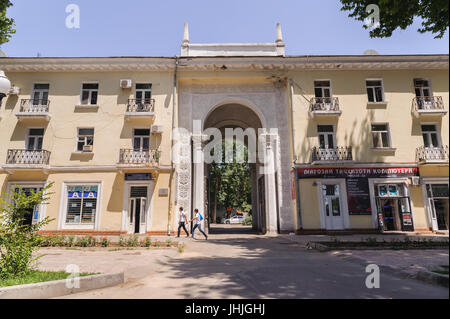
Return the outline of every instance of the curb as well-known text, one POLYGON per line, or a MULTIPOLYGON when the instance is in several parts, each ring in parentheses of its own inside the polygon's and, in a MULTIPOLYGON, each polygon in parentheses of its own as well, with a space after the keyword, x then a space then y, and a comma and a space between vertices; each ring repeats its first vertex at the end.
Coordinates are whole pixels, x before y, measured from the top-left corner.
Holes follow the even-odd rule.
POLYGON ((435 285, 439 285, 448 288, 449 286, 449 277, 441 274, 435 273, 428 271, 420 271, 416 274, 415 278, 418 280, 429 283, 435 285))
MULTIPOLYGON (((393 267, 386 265, 379 265, 380 270, 393 276, 403 279, 413 279, 424 282, 429 284, 442 286, 449 288, 449 277, 444 275, 422 270, 415 274, 412 274, 393 267)), ((335 255, 349 262, 357 263, 363 266, 369 265, 365 259, 357 257, 344 255, 344 254, 335 255)))
POLYGON ((66 285, 66 279, 54 281, 23 285, 0 288, 0 299, 45 299, 63 296, 91 290, 114 286, 124 283, 124 272, 119 272, 121 273, 104 274, 82 277, 79 278, 79 288, 68 288, 66 285))

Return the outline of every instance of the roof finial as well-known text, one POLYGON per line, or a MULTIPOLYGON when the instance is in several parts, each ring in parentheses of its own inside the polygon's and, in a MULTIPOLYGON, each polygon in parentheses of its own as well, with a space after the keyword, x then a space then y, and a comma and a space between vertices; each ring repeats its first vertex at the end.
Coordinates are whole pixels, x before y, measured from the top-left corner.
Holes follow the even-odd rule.
POLYGON ((185 45, 189 44, 189 31, 188 24, 187 21, 184 25, 184 31, 183 40, 182 44, 185 45))
POLYGON ((280 23, 277 23, 276 28, 276 43, 284 42, 283 41, 281 25, 280 23))

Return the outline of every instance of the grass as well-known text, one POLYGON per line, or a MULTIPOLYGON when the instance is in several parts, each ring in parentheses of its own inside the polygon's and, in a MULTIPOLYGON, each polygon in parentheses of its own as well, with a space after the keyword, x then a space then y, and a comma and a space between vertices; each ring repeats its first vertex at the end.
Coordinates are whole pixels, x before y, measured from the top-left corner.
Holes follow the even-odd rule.
MULTIPOLYGON (((0 279, 0 287, 6 287, 10 286, 30 284, 50 281, 61 280, 65 279, 71 274, 63 271, 57 272, 32 270, 23 276, 5 279, 0 279)), ((86 273, 80 273, 80 277, 88 276, 94 274, 86 273)))

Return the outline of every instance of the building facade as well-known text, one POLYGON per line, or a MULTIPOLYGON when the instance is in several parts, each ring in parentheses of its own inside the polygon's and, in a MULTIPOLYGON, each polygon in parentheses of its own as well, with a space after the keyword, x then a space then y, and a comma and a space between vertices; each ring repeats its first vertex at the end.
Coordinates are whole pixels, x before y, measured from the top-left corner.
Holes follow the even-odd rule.
POLYGON ((230 128, 248 138, 250 129, 257 131, 256 160, 251 163, 252 200, 254 227, 264 233, 310 233, 330 231, 448 231, 448 85, 448 55, 284 56, 285 45, 278 25, 276 42, 263 44, 191 44, 186 25, 180 56, 163 58, 145 57, 89 58, 0 58, 0 68, 11 83, 11 89, 0 105, 0 186, 3 193, 22 188, 29 191, 53 182, 51 202, 36 209, 27 216, 30 224, 47 216, 54 218, 45 231, 78 234, 88 233, 109 235, 132 233, 163 234, 172 233, 177 225, 176 214, 180 205, 191 212, 195 207, 207 212, 208 164, 201 160, 211 138, 207 130, 214 127, 223 132, 230 128))

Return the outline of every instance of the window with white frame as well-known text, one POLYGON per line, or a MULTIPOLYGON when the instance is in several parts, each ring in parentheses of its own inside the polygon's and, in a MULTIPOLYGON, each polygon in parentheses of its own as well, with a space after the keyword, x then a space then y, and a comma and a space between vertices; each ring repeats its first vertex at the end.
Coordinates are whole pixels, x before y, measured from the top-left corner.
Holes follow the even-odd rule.
POLYGON ((371 102, 375 103, 384 102, 384 93, 382 80, 366 80, 366 84, 368 97, 368 101, 371 102))
POLYGON ((334 149, 335 147, 335 142, 336 138, 335 135, 334 126, 332 125, 318 125, 317 128, 318 132, 319 144, 319 148, 324 149, 334 149))
POLYGON ((49 89, 49 84, 39 83, 37 83, 33 85, 33 90, 32 94, 33 100, 33 105, 47 105, 48 103, 49 89))
POLYGON ((83 151, 92 151, 92 150, 94 143, 94 128, 78 128, 77 150, 78 151, 82 152, 83 151))
POLYGON ((415 80, 414 78, 414 83, 415 93, 417 97, 422 98, 427 97, 431 97, 432 95, 431 85, 429 80, 424 79, 420 78, 416 78, 415 80))
POLYGON ((81 101, 81 105, 97 105, 98 101, 98 92, 99 84, 97 83, 84 83, 82 86, 81 101))
POLYGON ((26 147, 28 151, 38 151, 42 150, 44 133, 44 128, 30 128, 28 132, 27 144, 26 147))
POLYGON ((424 145, 427 148, 441 147, 440 141, 438 129, 436 124, 425 124, 421 126, 424 145))
POLYGON ((72 184, 67 186, 65 196, 67 201, 65 223, 71 225, 94 224, 96 219, 98 202, 99 186, 98 184, 94 185, 86 185, 80 184, 76 185, 72 184))
POLYGON ((136 83, 135 96, 137 103, 150 103, 151 98, 152 84, 148 83, 136 83))
POLYGON ((325 81, 321 80, 319 81, 314 81, 314 83, 315 97, 324 101, 328 101, 332 100, 330 99, 332 95, 331 90, 331 85, 330 81, 326 80, 325 81))
POLYGON ((376 148, 390 148, 391 146, 390 140, 389 125, 385 123, 380 123, 382 124, 372 124, 371 126, 371 130, 373 142, 373 147, 376 148))

